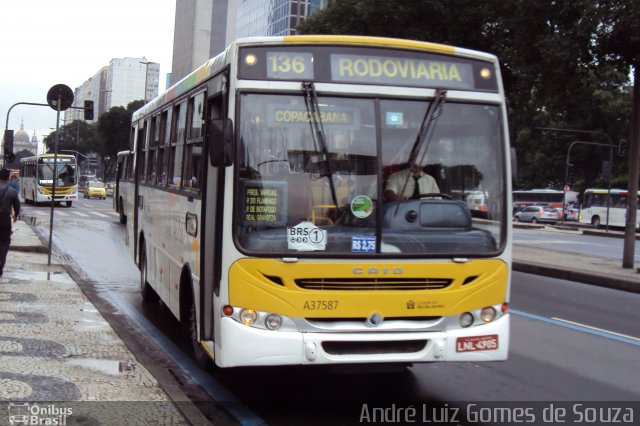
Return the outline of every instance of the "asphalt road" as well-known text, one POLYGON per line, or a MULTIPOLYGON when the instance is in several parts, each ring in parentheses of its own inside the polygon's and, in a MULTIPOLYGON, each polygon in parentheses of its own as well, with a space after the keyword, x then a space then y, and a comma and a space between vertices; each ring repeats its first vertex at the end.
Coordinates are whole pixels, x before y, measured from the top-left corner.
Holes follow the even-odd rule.
MULTIPOLYGON (((257 424, 263 421, 269 424, 355 424, 360 420, 363 404, 404 406, 428 403, 455 404, 464 401, 497 401, 502 404, 527 404, 535 401, 640 401, 640 312, 640 295, 515 272, 513 278, 511 307, 512 325, 509 361, 494 363, 440 363, 416 365, 401 374, 329 374, 323 369, 290 367, 261 369, 247 368, 208 372, 200 371, 186 355, 178 326, 161 304, 143 305, 137 292, 138 272, 123 247, 124 228, 117 223, 117 216, 109 217, 110 201, 81 200, 71 208, 59 209, 69 216, 57 215, 53 241, 58 249, 75 264, 88 284, 96 289, 96 293, 129 319, 127 326, 143 330, 155 343, 158 358, 164 351, 165 361, 188 394, 218 402, 201 403, 204 412, 223 407, 244 424, 257 424), (95 216, 94 211, 108 216, 95 216)), ((546 234, 538 240, 549 239, 546 234)))

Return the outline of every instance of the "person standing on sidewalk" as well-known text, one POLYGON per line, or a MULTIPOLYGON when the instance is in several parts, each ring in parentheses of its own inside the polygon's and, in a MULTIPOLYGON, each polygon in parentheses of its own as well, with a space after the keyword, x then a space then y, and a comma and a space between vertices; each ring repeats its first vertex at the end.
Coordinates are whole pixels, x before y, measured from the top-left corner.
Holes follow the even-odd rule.
POLYGON ((20 203, 18 194, 13 187, 9 185, 10 171, 4 168, 0 170, 0 276, 2 276, 11 239, 12 229, 12 223, 16 223, 20 210, 20 203))

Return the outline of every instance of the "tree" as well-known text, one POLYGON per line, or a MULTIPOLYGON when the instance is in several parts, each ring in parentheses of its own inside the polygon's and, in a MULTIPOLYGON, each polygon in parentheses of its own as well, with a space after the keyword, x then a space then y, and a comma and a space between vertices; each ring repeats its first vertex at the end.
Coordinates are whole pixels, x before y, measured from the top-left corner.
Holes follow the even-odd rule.
POLYGON ((144 104, 144 100, 138 100, 128 104, 126 109, 120 106, 114 107, 99 117, 97 124, 98 143, 94 149, 102 158, 105 174, 106 175, 111 173, 115 164, 117 153, 120 151, 129 149, 131 122, 132 114, 144 104))
POLYGON ((54 131, 45 137, 44 142, 48 152, 53 152, 56 139, 59 135, 58 146, 58 152, 62 153, 66 150, 76 151, 86 155, 94 150, 98 142, 98 137, 96 133, 95 125, 86 122, 81 120, 75 120, 69 124, 65 125, 54 131))
POLYGON ((5 163, 4 167, 10 169, 18 169, 20 166, 20 160, 23 158, 29 157, 35 155, 33 152, 25 149, 23 149, 16 153, 15 154, 15 159, 13 162, 9 163, 5 162, 5 163))
MULTIPOLYGON (((518 153, 520 187, 560 187, 563 180, 564 161, 568 145, 577 139, 572 135, 552 135, 531 133, 536 126, 586 130, 604 132, 614 140, 627 137, 631 96, 627 70, 598 49, 606 8, 595 0, 578 0, 571 2, 533 2, 526 0, 499 2, 417 0, 410 2, 399 0, 332 0, 325 9, 307 19, 297 30, 304 34, 352 34, 397 37, 450 44, 495 53, 500 60, 505 89, 509 104, 509 120, 512 142, 518 153)), ((576 167, 576 179, 585 187, 599 184, 602 150, 578 150, 572 160, 576 167)), ((614 174, 620 182, 625 179, 626 166, 618 160, 614 165, 614 174)), ((625 0, 618 0, 621 11, 625 11, 625 0)))
POLYGON ((618 63, 624 68, 632 71, 634 76, 633 91, 633 106, 631 132, 628 163, 629 169, 627 211, 623 257, 623 268, 633 268, 635 248, 635 231, 638 201, 637 194, 640 176, 640 53, 640 3, 621 0, 605 1, 603 0, 601 6, 605 12, 601 27, 602 53, 618 63))

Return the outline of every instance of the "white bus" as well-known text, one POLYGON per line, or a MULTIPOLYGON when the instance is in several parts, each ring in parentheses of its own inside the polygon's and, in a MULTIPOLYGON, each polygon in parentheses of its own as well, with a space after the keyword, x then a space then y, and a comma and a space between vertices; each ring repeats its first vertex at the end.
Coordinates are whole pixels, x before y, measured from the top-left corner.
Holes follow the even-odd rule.
POLYGON ((418 362, 506 360, 509 344, 508 298, 511 274, 511 187, 507 117, 498 61, 490 54, 425 42, 357 36, 289 36, 241 39, 133 114, 131 148, 134 154, 134 205, 127 217, 126 243, 141 272, 141 292, 144 300, 161 300, 191 336, 195 358, 201 364, 213 360, 218 367, 289 365, 368 364, 405 365, 418 362), (437 163, 441 170, 434 178, 441 192, 424 194, 415 199, 385 202, 383 195, 389 175, 410 165, 426 168, 437 163), (490 198, 484 220, 474 220, 464 200, 454 196, 481 186, 490 198), (438 141, 446 141, 447 149, 438 157, 434 152, 438 141))
MULTIPOLYGON (((628 191, 623 189, 612 189, 608 197, 608 189, 588 189, 584 191, 582 203, 579 215, 579 222, 585 224, 590 224, 595 228, 599 228, 606 225, 614 227, 626 227, 627 201, 628 191)), ((636 229, 640 228, 640 213, 637 217, 636 229)))
POLYGON ((134 181, 133 168, 133 152, 129 150, 117 152, 116 175, 115 187, 113 189, 113 205, 114 209, 119 215, 120 224, 126 224, 128 216, 132 215, 133 207, 134 181))
POLYGON ((57 154, 57 159, 54 154, 43 154, 37 156, 27 157, 20 159, 20 191, 25 203, 32 203, 36 205, 42 203, 63 202, 70 207, 73 201, 78 200, 78 186, 77 163, 76 157, 72 155, 57 154), (55 194, 53 194, 54 177, 55 175, 55 194), (54 163, 56 168, 54 173, 54 163))
POLYGON ((539 205, 554 208, 563 208, 563 204, 565 206, 571 204, 577 204, 578 191, 569 191, 565 192, 560 190, 546 189, 531 189, 529 190, 514 190, 512 194, 514 207, 524 207, 534 205, 539 205))

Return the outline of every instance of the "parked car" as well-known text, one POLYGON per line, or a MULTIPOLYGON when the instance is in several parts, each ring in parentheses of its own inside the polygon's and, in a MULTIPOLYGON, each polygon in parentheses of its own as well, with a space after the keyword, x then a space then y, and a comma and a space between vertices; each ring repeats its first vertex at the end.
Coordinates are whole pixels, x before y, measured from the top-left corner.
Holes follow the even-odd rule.
POLYGON ((540 206, 528 206, 523 210, 515 215, 516 220, 520 222, 529 222, 534 223, 541 222, 554 223, 562 220, 561 213, 553 208, 540 206))
POLYGON ((96 181, 89 181, 86 188, 84 192, 84 198, 88 198, 97 197, 101 199, 106 199, 106 188, 103 182, 96 181))

